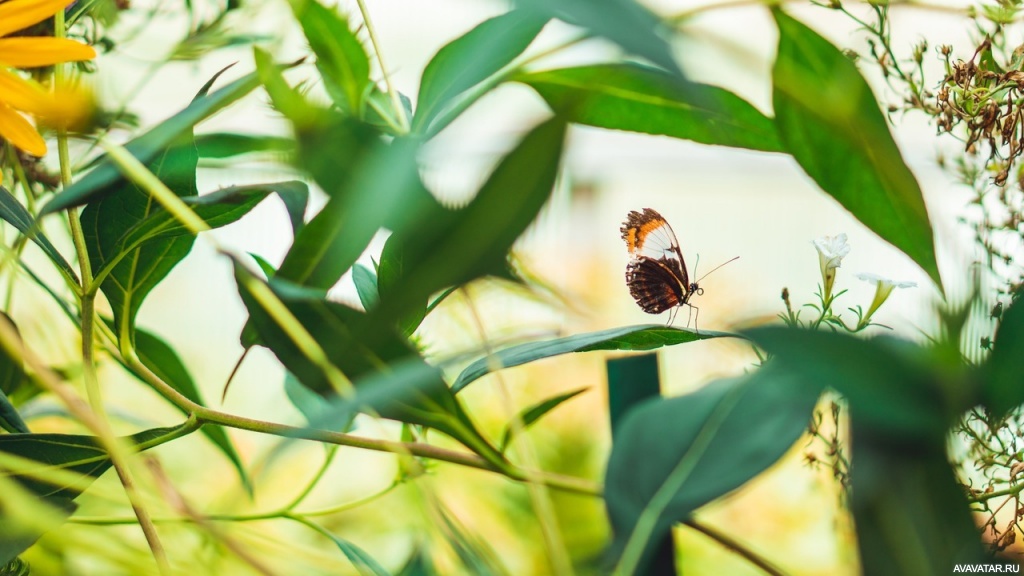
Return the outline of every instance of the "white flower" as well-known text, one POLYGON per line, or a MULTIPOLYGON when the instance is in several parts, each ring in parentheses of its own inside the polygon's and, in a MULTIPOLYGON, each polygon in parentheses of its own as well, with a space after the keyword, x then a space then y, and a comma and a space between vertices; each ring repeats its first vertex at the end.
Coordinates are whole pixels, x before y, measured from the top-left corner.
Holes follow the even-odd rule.
POLYGON ((867 273, 861 273, 856 276, 862 280, 876 285, 876 291, 872 302, 867 312, 861 321, 861 325, 866 325, 873 314, 886 300, 890 295, 894 288, 908 288, 917 286, 916 282, 906 281, 896 281, 873 274, 867 273))
POLYGON ((841 261, 850 251, 850 247, 847 243, 847 236, 844 232, 836 236, 824 236, 812 241, 819 255, 819 261, 824 289, 824 301, 830 300, 836 274, 835 269, 841 266, 841 261))

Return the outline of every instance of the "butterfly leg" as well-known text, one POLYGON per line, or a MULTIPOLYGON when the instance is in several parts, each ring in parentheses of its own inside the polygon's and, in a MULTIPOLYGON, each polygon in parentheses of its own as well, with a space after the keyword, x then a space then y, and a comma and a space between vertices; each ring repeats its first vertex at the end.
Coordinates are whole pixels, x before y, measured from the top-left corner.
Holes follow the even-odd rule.
POLYGON ((675 319, 677 312, 678 314, 679 307, 673 307, 669 312, 668 320, 666 324, 667 327, 672 325, 675 319))
MULTIPOLYGON (((690 315, 693 316, 694 324, 694 329, 697 334, 699 334, 699 327, 698 323, 699 319, 699 312, 700 308, 692 305, 688 303, 687 305, 690 307, 690 315), (697 313, 694 316, 694 311, 697 313)), ((688 320, 687 326, 689 326, 689 318, 688 320)))

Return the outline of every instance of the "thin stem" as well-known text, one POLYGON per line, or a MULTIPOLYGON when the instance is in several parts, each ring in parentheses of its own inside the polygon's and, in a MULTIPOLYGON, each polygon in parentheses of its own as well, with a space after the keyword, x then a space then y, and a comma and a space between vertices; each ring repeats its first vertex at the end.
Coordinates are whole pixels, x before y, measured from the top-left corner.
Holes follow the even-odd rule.
MULTIPOLYGON (((484 326, 467 289, 463 286, 462 293, 484 348, 491 373, 495 376, 502 403, 510 423, 510 428, 517 441, 514 447, 529 470, 539 470, 538 459, 532 443, 523 433, 525 427, 520 415, 514 408, 512 398, 502 375, 502 365, 489 344, 484 326)), ((537 516, 554 574, 573 574, 573 568, 567 552, 551 502, 550 497, 541 481, 532 472, 527 474, 526 481, 530 497, 537 516)))
POLYGON ((409 133, 410 125, 400 95, 391 80, 376 33, 375 27, 370 17, 364 0, 357 0, 357 4, 361 13, 372 46, 382 73, 384 81, 395 111, 395 115, 398 120, 400 129, 402 133, 409 133))
POLYGON ((315 488, 332 463, 337 452, 337 445, 332 445, 328 447, 324 460, 322 464, 314 476, 306 484, 303 490, 287 505, 282 509, 285 511, 291 511, 303 502, 315 488))
POLYGON ((771 576, 785 576, 785 573, 765 559, 761 557, 727 535, 700 523, 695 520, 690 520, 683 523, 687 526, 719 543, 724 547, 739 555, 771 576))
MULTIPOLYGON (((318 429, 298 427, 258 420, 214 410, 193 402, 165 383, 135 358, 122 358, 125 364, 164 397, 188 413, 193 414, 202 422, 288 438, 301 439, 384 452, 413 455, 503 474, 512 480, 523 481, 527 479, 527 470, 512 466, 501 467, 475 454, 441 448, 433 445, 417 442, 401 442, 367 438, 349 434, 318 429)), ((539 477, 544 484, 552 488, 579 494, 599 497, 603 490, 600 485, 583 479, 546 472, 541 472, 539 477)))

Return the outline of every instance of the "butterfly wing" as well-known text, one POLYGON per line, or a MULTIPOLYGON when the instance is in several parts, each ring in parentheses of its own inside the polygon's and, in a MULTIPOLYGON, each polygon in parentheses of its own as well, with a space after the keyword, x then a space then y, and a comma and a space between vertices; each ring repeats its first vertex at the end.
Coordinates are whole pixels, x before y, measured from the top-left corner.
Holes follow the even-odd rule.
MULTIPOLYGON (((645 259, 656 261, 671 274, 670 281, 679 287, 672 292, 678 292, 682 301, 689 289, 688 273, 676 235, 666 220, 654 209, 646 208, 641 212, 631 211, 620 229, 624 241, 632 258, 630 266, 645 259)), ((650 274, 655 274, 654 270, 650 268, 650 274)), ((629 274, 627 269, 627 282, 629 274)))
POLYGON ((658 314, 681 304, 685 298, 685 293, 673 271, 662 262, 645 256, 633 257, 627 266, 626 273, 626 281, 631 294, 642 309, 646 312, 652 314, 658 314))

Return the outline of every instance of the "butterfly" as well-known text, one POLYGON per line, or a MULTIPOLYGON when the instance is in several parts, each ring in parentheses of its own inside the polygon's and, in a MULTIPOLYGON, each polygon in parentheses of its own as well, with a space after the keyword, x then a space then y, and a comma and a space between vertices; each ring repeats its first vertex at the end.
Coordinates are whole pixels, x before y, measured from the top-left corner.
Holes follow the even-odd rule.
POLYGON ((671 309, 668 324, 672 323, 680 307, 687 305, 699 315, 699 309, 690 303, 691 297, 703 295, 704 290, 699 285, 699 279, 691 283, 686 265, 676 235, 664 217, 652 209, 646 208, 641 212, 631 211, 620 229, 621 235, 627 246, 631 258, 626 268, 626 282, 632 296, 644 311, 651 314, 658 314, 671 309))

